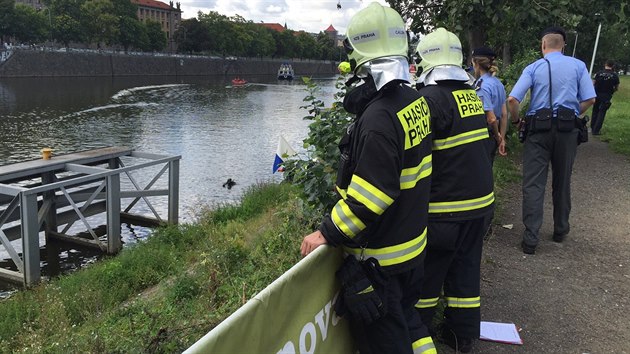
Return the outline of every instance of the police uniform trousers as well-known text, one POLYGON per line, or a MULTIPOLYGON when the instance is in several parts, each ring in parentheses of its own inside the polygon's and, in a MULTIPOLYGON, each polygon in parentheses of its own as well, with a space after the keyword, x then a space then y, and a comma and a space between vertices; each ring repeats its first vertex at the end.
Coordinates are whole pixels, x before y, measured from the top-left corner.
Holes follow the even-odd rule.
POLYGON ((483 241, 483 237, 491 221, 491 214, 473 219, 460 221, 446 221, 430 220, 428 228, 428 241, 426 250, 425 269, 425 276, 419 304, 424 302, 427 306, 415 305, 424 323, 431 324, 438 304, 438 299, 442 293, 447 303, 444 313, 444 325, 459 337, 479 339, 480 323, 480 266, 483 241))
POLYGON ((523 199, 522 207, 523 221, 525 228, 523 240, 526 245, 535 247, 539 240, 539 233, 543 220, 543 207, 545 190, 547 179, 549 163, 551 163, 552 173, 552 187, 554 234, 561 236, 567 235, 570 229, 569 220, 571 205, 570 187, 572 170, 577 150, 577 128, 570 132, 558 132, 556 123, 554 119, 551 130, 544 132, 531 132, 527 137, 524 144, 523 159, 523 179, 522 183, 523 199))
POLYGON ((595 134, 599 134, 604 122, 605 116, 608 109, 611 105, 612 94, 608 93, 598 93, 596 99, 595 104, 593 105, 591 121, 591 131, 595 134))
POLYGON ((419 314, 415 311, 414 306, 420 296, 419 291, 421 287, 423 278, 423 268, 421 264, 420 266, 405 272, 389 276, 387 284, 382 288, 375 289, 380 293, 384 295, 387 306, 387 313, 382 317, 368 325, 364 325, 363 322, 350 320, 350 327, 360 354, 437 354, 429 334, 428 329, 422 322, 419 314), (412 350, 412 343, 416 344, 416 349, 412 350))
POLYGON ((486 145, 487 143, 487 148, 490 158, 491 166, 493 166, 494 160, 496 156, 498 150, 498 146, 499 146, 495 138, 491 129, 489 129, 489 134, 490 138, 488 139, 487 140, 486 145))

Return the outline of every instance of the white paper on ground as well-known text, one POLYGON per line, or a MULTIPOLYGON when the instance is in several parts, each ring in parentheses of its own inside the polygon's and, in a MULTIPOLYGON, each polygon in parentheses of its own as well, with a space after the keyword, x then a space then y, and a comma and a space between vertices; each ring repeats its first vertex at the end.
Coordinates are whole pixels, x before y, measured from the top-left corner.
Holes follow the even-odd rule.
POLYGON ((485 340, 498 342, 512 344, 523 344, 515 324, 511 323, 502 323, 481 321, 480 336, 480 340, 485 340))

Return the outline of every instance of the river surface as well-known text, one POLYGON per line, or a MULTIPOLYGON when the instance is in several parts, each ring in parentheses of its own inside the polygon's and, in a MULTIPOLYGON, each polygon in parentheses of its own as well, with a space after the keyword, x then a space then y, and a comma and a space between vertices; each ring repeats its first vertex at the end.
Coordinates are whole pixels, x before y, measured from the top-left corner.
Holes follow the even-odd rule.
MULTIPOLYGON (((308 121, 301 119, 309 113, 300 107, 307 93, 301 80, 265 82, 265 78, 251 78, 255 82, 242 87, 232 87, 229 79, 207 78, 71 78, 0 79, 0 165, 40 158, 40 148, 47 147, 54 149, 54 154, 62 154, 109 146, 122 146, 159 154, 180 155, 180 223, 190 222, 201 207, 237 202, 247 187, 258 182, 282 180, 280 173, 272 174, 272 166, 279 137, 283 136, 296 151, 303 153, 302 141, 308 134, 308 121), (237 183, 231 190, 222 186, 229 177, 237 183)), ((123 224, 122 230, 123 242, 131 242, 149 236, 150 229, 123 224)), ((67 269, 75 267, 75 262, 85 262, 86 251, 69 248, 61 251, 60 259, 68 261, 67 269)), ((316 80, 321 88, 319 96, 328 106, 332 101, 335 90, 333 78, 316 80)), ((164 215, 167 206, 164 198, 153 205, 164 215)), ((4 248, 0 246, 0 258, 6 258, 4 248)))

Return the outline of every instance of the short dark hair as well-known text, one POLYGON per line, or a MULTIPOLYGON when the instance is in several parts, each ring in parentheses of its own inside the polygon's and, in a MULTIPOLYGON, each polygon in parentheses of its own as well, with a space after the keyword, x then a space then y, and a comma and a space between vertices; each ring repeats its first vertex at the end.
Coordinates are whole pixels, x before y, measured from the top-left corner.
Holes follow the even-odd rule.
POLYGON ((607 61, 606 59, 605 66, 613 68, 615 64, 615 62, 613 60, 609 59, 607 61))
POLYGON ((566 34, 565 30, 561 27, 556 26, 552 26, 547 28, 541 32, 541 40, 545 35, 550 34, 560 34, 562 37, 564 42, 566 42, 566 34))

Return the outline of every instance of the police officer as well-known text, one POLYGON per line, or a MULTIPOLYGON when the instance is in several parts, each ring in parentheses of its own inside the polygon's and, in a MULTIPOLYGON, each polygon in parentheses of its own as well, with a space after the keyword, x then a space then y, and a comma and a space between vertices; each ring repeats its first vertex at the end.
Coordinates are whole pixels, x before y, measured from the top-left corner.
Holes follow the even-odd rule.
POLYGON ((496 56, 495 52, 491 49, 487 47, 481 47, 473 50, 472 57, 472 63, 476 80, 474 85, 478 95, 482 101, 490 131, 493 139, 489 139, 491 158, 492 163, 498 149, 500 156, 506 156, 505 140, 507 129, 507 118, 506 95, 504 86, 496 76, 498 69, 495 62, 496 56))
POLYGON ((436 353, 431 337, 414 308, 422 281, 426 240, 431 168, 431 138, 430 115, 426 101, 411 86, 407 56, 408 42, 403 20, 395 10, 373 2, 350 20, 344 44, 354 75, 350 82, 359 80, 363 83, 351 90, 344 98, 344 108, 350 113, 356 114, 356 119, 348 128, 340 143, 341 157, 336 185, 341 198, 322 222, 318 230, 304 238, 301 247, 301 254, 306 255, 322 244, 342 246, 348 255, 338 273, 343 286, 342 293, 351 328, 361 353, 420 353, 429 354, 436 353), (353 264, 352 257, 378 265, 385 282, 346 279, 346 264, 353 264))
POLYGON ((523 222, 525 229, 521 246, 525 254, 534 254, 539 240, 539 232, 543 219, 543 203, 549 163, 552 167, 553 209, 554 224, 553 237, 554 242, 561 242, 569 232, 569 214, 571 209, 570 188, 572 168, 576 154, 578 129, 576 127, 577 116, 582 114, 595 102, 595 92, 584 62, 562 54, 567 34, 560 27, 550 27, 542 32, 541 49, 544 57, 526 67, 508 97, 508 107, 513 124, 526 124, 527 131, 523 154, 523 222), (531 100, 524 123, 519 118, 520 103, 531 88, 531 100))
POLYGON ((424 323, 431 323, 442 290, 446 301, 442 329, 434 329, 438 338, 459 352, 471 352, 474 341, 480 334, 480 267, 483 237, 489 225, 494 207, 493 177, 488 145, 489 133, 483 104, 472 86, 468 85, 469 76, 462 68, 462 56, 461 44, 456 35, 443 28, 439 28, 423 38, 417 48, 422 73, 417 86, 421 95, 427 99, 431 113, 433 136, 433 170, 429 208, 429 227, 424 281, 420 299, 416 305, 424 323))
POLYGON ((611 100, 614 93, 618 90, 619 83, 619 77, 614 71, 614 62, 611 60, 607 60, 605 64, 604 70, 597 72, 593 80, 596 93, 596 100, 593 106, 591 124, 591 130, 593 135, 599 135, 608 109, 611 105, 611 100))

